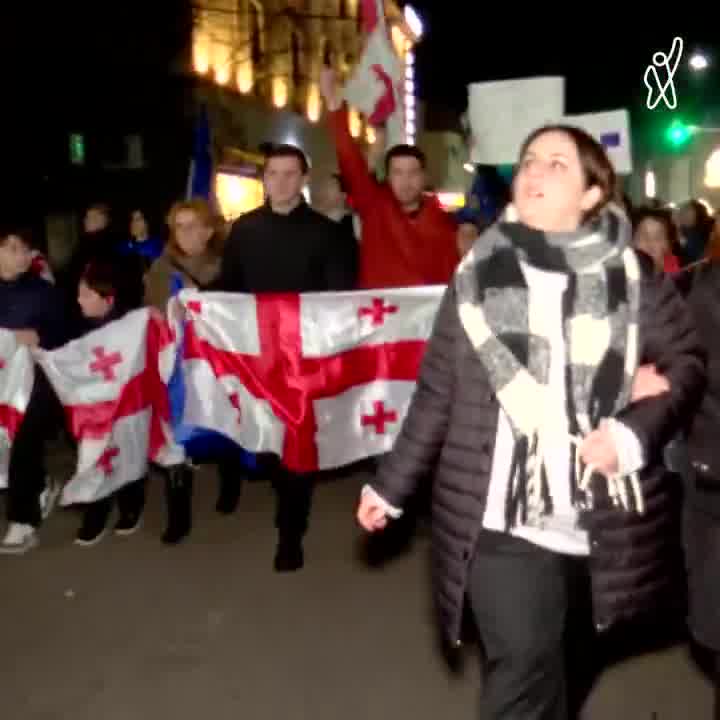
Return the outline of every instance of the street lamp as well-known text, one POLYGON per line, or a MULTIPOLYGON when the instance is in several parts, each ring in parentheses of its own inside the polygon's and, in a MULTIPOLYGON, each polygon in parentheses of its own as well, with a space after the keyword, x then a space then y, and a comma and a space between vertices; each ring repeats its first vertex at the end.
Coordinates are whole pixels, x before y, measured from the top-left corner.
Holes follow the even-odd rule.
POLYGON ((709 61, 706 55, 700 52, 696 52, 690 57, 689 64, 693 71, 701 71, 705 69, 709 66, 709 61))

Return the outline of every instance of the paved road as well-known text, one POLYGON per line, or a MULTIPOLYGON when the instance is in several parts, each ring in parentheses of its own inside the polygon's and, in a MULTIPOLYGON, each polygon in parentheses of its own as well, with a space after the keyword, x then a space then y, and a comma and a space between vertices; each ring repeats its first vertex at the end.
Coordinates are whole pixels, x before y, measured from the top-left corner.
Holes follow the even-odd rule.
MULTIPOLYGON (((291 576, 276 576, 271 569, 274 542, 271 495, 263 483, 248 486, 238 515, 223 519, 212 513, 213 479, 207 476, 196 500, 196 529, 189 543, 169 550, 158 541, 163 521, 159 487, 154 487, 144 530, 130 539, 110 537, 92 549, 75 548, 71 543, 78 517, 69 510, 57 512, 43 531, 41 547, 25 557, 0 557, 2 572, 0 687, 3 720, 311 720, 438 720, 476 719, 477 669, 472 661, 461 677, 449 677, 435 652, 428 614, 424 542, 383 570, 369 570, 358 560, 358 534, 351 519, 354 500, 363 478, 359 475, 319 487, 304 572, 291 576)), ((681 648, 635 660, 607 671, 590 700, 588 720, 649 720, 656 711, 658 720, 700 720, 709 716, 710 691, 681 648)))

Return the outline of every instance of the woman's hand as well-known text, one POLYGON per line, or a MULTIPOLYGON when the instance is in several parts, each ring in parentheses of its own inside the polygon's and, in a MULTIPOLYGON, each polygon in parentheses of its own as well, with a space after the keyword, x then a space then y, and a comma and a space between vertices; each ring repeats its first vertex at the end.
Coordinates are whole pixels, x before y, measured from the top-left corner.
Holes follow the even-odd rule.
POLYGON ((29 329, 25 329, 23 330, 14 331, 15 341, 19 344, 27 347, 34 348, 39 346, 39 335, 35 330, 29 329))
POLYGON ((358 523, 368 532, 373 532, 383 530, 387 525, 388 519, 384 503, 373 493, 363 493, 356 515, 358 523))
POLYGON ((617 473, 619 469, 619 461, 614 439, 608 425, 603 422, 600 427, 586 436, 580 448, 580 455, 585 464, 591 466, 598 472, 608 477, 617 473))
POLYGON ((635 402, 660 395, 670 391, 670 384, 666 377, 658 372, 654 365, 641 365, 637 371, 633 383, 631 399, 635 402))

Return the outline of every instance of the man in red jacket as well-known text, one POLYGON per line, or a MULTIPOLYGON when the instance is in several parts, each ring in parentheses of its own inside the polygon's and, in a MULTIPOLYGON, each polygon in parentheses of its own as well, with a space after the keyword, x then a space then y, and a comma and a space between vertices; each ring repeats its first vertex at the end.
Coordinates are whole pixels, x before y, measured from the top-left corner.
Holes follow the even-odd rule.
POLYGON ((362 223, 362 234, 360 251, 359 287, 364 289, 443 284, 448 283, 459 260, 456 242, 456 224, 434 199, 424 195, 426 181, 425 156, 418 147, 407 145, 394 146, 385 157, 387 183, 378 183, 370 174, 367 163, 359 147, 349 133, 347 111, 339 99, 336 79, 333 70, 324 69, 321 79, 321 89, 330 117, 330 129, 335 141, 340 169, 362 223))

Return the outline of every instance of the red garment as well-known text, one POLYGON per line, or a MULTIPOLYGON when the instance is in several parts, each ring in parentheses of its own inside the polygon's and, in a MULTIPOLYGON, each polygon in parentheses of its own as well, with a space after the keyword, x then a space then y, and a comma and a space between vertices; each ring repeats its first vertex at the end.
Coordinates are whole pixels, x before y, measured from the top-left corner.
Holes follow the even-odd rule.
POLYGON ((334 137, 341 173, 362 223, 362 234, 360 252, 359 287, 364 289, 431 285, 448 283, 459 261, 456 239, 457 226, 454 220, 437 203, 428 198, 417 213, 409 214, 404 211, 386 184, 377 183, 371 176, 361 150, 349 133, 347 111, 342 109, 330 114, 330 128, 334 137))
POLYGON ((681 267, 678 259, 673 253, 669 253, 665 256, 664 263, 664 271, 667 273, 676 273, 680 271, 681 267))

